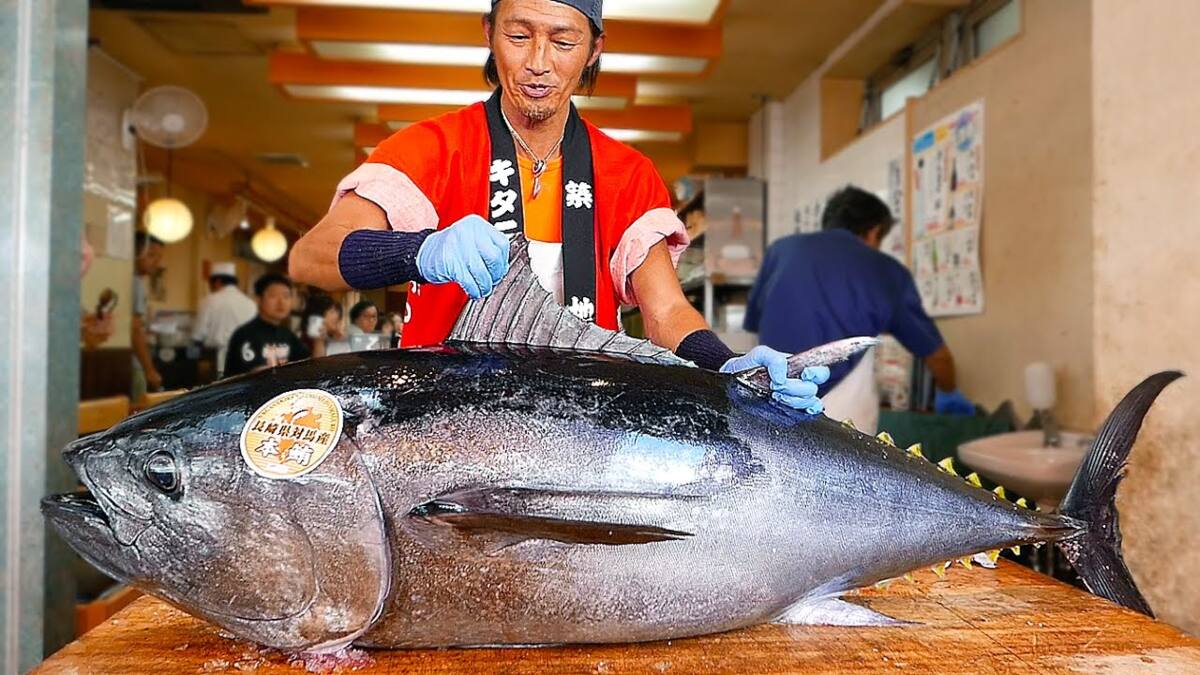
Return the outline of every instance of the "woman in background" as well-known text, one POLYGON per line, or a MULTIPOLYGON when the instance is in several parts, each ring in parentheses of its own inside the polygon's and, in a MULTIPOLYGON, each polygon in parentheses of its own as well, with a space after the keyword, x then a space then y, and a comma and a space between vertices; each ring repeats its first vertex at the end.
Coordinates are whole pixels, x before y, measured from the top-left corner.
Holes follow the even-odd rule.
POLYGON ((343 314, 341 305, 331 297, 326 295, 317 295, 309 298, 306 308, 304 324, 305 328, 303 339, 311 351, 314 358, 328 355, 328 342, 332 340, 345 340, 345 331, 343 325, 343 314))
POLYGON ((385 315, 380 326, 380 333, 389 339, 389 348, 397 348, 403 331, 403 317, 398 313, 392 312, 385 315))
POLYGON ((358 335, 376 332, 379 316, 378 307, 371 300, 361 300, 350 309, 349 316, 351 324, 348 330, 349 335, 358 335))

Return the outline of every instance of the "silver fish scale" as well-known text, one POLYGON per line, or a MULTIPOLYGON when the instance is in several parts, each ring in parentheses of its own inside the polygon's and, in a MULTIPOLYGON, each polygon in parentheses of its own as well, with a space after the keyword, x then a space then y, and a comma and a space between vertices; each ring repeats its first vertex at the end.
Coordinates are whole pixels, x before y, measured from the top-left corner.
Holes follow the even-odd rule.
POLYGON ((624 333, 612 331, 580 319, 555 301, 553 297, 541 287, 530 267, 527 241, 522 237, 515 237, 510 246, 510 267, 508 273, 488 297, 467 304, 451 332, 447 342, 546 348, 624 357, 637 362, 670 365, 691 365, 670 351, 647 340, 633 338, 624 333))

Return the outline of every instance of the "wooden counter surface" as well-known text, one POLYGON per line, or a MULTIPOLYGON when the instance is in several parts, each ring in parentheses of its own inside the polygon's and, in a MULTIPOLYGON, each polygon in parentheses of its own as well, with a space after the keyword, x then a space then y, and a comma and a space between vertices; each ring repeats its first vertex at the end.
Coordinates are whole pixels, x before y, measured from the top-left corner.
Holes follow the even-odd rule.
MULTIPOLYGON (((707 637, 647 644, 508 649, 477 649, 365 652, 371 664, 362 671, 390 673, 692 673, 697 672, 796 673, 836 672, 841 673, 951 672, 958 673, 1200 673, 1200 640, 1014 564, 1002 562, 997 570, 954 568, 943 581, 928 571, 917 575, 915 583, 897 582, 885 590, 867 590, 849 599, 884 613, 919 625, 883 628, 854 628, 769 625, 707 637)), ((303 666, 289 665, 287 656, 221 635, 218 629, 151 598, 143 598, 42 663, 35 673, 120 673, 303 672, 303 666)))

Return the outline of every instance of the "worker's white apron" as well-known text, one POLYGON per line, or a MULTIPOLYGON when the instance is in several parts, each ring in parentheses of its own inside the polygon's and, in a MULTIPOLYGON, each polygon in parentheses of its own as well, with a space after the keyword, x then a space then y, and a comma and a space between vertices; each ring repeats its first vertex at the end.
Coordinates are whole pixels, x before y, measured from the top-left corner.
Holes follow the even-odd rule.
POLYGON ((856 367, 822 399, 825 407, 825 414, 832 419, 839 421, 850 419, 859 431, 873 435, 877 432, 880 402, 875 376, 875 348, 865 352, 856 367))

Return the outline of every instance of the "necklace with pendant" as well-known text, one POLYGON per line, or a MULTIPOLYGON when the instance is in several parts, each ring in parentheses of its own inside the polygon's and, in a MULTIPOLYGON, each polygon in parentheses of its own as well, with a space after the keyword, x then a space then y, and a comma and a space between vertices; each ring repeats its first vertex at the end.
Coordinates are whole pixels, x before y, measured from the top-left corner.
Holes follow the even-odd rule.
POLYGON ((502 111, 501 116, 510 132, 527 155, 533 160, 532 169, 533 178, 532 199, 536 199, 541 192, 541 176, 545 170, 549 159, 557 152, 563 141, 565 130, 553 147, 542 159, 538 157, 511 124, 502 111))

